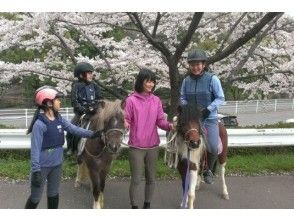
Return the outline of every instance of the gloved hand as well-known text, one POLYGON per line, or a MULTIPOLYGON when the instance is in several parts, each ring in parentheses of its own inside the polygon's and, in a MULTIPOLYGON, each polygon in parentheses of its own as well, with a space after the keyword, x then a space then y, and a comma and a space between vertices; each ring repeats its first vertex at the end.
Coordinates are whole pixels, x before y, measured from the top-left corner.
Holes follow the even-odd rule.
POLYGON ((86 110, 86 114, 95 114, 97 109, 96 109, 92 107, 88 107, 86 110))
POLYGON ((76 110, 79 114, 83 115, 82 114, 86 113, 86 108, 81 106, 77 107, 76 106, 76 110))
POLYGON ((31 184, 36 187, 40 187, 42 183, 42 178, 41 171, 35 171, 37 172, 33 172, 31 178, 31 184))
POLYGON ((95 130, 97 131, 94 131, 93 136, 92 134, 91 139, 98 138, 96 137, 101 137, 101 133, 103 133, 99 130, 95 130))
POLYGON ((202 118, 205 119, 209 117, 210 112, 207 108, 203 108, 205 109, 202 109, 201 114, 202 112, 202 118))

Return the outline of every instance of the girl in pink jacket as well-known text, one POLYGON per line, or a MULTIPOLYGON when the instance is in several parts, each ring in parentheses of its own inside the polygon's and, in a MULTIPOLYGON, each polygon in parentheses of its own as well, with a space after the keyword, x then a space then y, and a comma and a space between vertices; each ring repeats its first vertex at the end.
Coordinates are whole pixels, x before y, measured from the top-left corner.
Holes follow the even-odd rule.
POLYGON ((130 201, 132 208, 138 208, 138 190, 142 173, 143 164, 145 166, 145 176, 146 180, 145 191, 145 199, 143 208, 150 208, 150 203, 153 196, 155 186, 156 164, 158 153, 158 146, 160 142, 159 136, 157 131, 157 127, 167 131, 173 129, 173 125, 166 120, 163 111, 161 102, 159 98, 153 94, 156 82, 154 73, 148 69, 141 69, 137 77, 135 84, 135 91, 126 99, 125 112, 125 127, 130 130, 128 145, 130 145, 129 158, 131 174, 131 182, 129 190, 130 201))

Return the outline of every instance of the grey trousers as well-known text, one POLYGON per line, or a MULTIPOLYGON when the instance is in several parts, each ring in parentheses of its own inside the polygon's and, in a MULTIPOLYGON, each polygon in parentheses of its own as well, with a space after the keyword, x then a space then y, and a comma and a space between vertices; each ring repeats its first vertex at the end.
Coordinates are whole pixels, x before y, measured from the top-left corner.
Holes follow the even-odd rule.
POLYGON ((36 187, 31 185, 31 194, 30 198, 33 203, 39 203, 39 202, 41 199, 45 183, 46 183, 47 180, 47 197, 53 197, 59 194, 59 188, 61 179, 62 169, 62 165, 58 165, 60 166, 52 167, 43 167, 41 168, 42 182, 41 187, 36 187))
POLYGON ((151 202, 154 192, 155 187, 156 171, 156 163, 158 156, 158 148, 148 149, 147 150, 143 149, 130 148, 129 151, 129 159, 131 175, 131 181, 129 190, 130 202, 132 206, 138 206, 139 186, 141 181, 142 171, 143 166, 145 165, 145 198, 144 202, 151 202))

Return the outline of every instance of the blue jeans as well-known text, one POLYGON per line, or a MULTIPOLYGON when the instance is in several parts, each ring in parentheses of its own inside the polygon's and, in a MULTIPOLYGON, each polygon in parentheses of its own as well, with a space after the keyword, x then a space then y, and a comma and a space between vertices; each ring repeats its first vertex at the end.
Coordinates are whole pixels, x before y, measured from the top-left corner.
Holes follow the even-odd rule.
POLYGON ((206 119, 202 121, 202 125, 205 129, 207 131, 208 149, 207 148, 208 152, 209 152, 215 155, 219 154, 218 153, 219 135, 218 119, 206 119))

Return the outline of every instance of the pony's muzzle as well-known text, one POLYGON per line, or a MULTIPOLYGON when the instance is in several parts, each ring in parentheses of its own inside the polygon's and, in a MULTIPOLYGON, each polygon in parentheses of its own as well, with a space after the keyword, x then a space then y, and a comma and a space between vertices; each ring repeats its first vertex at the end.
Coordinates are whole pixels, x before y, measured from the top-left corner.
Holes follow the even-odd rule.
POLYGON ((117 153, 119 150, 121 146, 121 143, 110 143, 108 144, 109 150, 110 148, 113 153, 117 153))
POLYGON ((191 149, 195 149, 199 147, 200 146, 200 142, 202 141, 198 140, 199 141, 190 140, 189 142, 189 146, 191 149))

